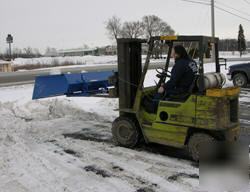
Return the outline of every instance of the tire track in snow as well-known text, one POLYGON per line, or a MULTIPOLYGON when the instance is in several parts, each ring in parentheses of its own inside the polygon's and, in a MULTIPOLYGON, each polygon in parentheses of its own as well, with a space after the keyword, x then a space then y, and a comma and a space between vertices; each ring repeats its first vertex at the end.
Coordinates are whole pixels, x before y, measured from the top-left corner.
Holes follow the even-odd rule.
POLYGON ((198 174, 197 169, 196 169, 190 165, 190 162, 181 161, 178 163, 176 163, 176 159, 171 159, 168 157, 152 154, 145 152, 140 152, 132 150, 114 146, 109 144, 101 143, 97 143, 92 141, 76 140, 68 139, 68 146, 63 146, 62 148, 70 147, 76 150, 80 154, 82 154, 81 160, 86 160, 86 156, 90 158, 95 160, 86 167, 93 167, 97 170, 104 170, 108 173, 114 177, 128 182, 132 186, 136 189, 142 189, 147 188, 152 190, 161 191, 167 191, 171 188, 175 189, 176 188, 183 191, 185 187, 185 191, 192 191, 195 186, 191 185, 187 188, 188 184, 184 184, 180 185, 180 181, 177 183, 181 186, 177 188, 176 184, 168 181, 168 177, 179 173, 180 168, 181 170, 186 172, 186 175, 198 174))

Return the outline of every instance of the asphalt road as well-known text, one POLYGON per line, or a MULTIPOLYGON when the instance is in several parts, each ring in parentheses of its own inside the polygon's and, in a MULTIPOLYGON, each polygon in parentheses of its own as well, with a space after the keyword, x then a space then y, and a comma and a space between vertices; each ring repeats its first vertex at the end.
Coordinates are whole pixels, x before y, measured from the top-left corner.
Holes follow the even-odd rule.
POLYGON ((48 75, 56 71, 60 71, 62 73, 79 73, 83 71, 97 71, 116 70, 117 66, 113 64, 113 65, 94 66, 90 66, 74 67, 76 66, 68 67, 63 67, 51 68, 36 70, 24 71, 12 72, 4 73, 0 73, 0 86, 4 86, 22 84, 26 84, 34 82, 36 76, 39 76, 48 75))
POLYGON ((240 139, 241 141, 249 143, 250 146, 250 89, 244 89, 243 91, 242 89, 241 97, 248 98, 249 98, 249 101, 240 102, 240 114, 241 130, 241 134, 240 139))
MULTIPOLYGON (((60 71, 62 73, 79 73, 83 71, 92 72, 104 71, 108 71, 117 70, 117 64, 106 64, 104 65, 97 65, 89 66, 91 65, 81 66, 71 66, 51 68, 36 70, 25 71, 11 72, 0 73, 0 87, 16 85, 33 83, 37 75, 38 76, 48 75, 56 71, 60 71)), ((154 69, 158 68, 163 67, 165 63, 154 63, 150 65, 149 69, 154 69)))

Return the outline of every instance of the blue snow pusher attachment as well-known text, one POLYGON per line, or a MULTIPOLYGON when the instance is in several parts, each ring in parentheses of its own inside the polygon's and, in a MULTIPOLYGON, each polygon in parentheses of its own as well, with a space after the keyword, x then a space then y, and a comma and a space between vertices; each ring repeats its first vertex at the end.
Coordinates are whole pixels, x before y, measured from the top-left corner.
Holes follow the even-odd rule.
POLYGON ((109 81, 109 77, 114 76, 114 71, 105 71, 103 72, 91 72, 87 73, 67 74, 52 75, 44 76, 40 76, 36 77, 34 89, 33 94, 33 100, 63 95, 70 97, 77 96, 88 96, 105 93, 108 93, 108 87, 113 86, 109 81))

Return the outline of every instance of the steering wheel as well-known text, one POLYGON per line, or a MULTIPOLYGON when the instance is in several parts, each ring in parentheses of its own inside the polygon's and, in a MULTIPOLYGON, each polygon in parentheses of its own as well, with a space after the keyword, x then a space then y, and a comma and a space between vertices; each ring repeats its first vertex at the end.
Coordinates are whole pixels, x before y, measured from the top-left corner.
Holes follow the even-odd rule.
MULTIPOLYGON (((156 92, 158 92, 158 89, 161 85, 161 83, 165 83, 165 82, 166 77, 169 77, 170 79, 171 75, 171 72, 167 71, 163 68, 157 68, 156 71, 157 72, 156 77, 160 79, 158 83, 156 81, 156 92), (170 74, 168 74, 169 72, 170 74)), ((165 98, 166 94, 166 91, 163 91, 165 92, 161 94, 160 99, 161 99, 165 98)))
POLYGON ((166 77, 171 77, 171 73, 172 72, 167 71, 163 68, 157 68, 156 71, 157 72, 156 77, 160 79, 166 79, 166 77), (169 72, 170 74, 168 74, 169 72))

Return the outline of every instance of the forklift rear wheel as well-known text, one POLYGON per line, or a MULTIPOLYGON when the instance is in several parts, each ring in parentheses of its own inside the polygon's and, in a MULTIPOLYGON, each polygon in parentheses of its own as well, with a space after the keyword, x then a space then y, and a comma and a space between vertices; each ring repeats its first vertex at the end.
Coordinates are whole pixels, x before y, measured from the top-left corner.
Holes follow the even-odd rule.
POLYGON ((201 155, 200 151, 206 151, 206 153, 202 154, 203 156, 202 158, 207 158, 211 157, 212 154, 213 144, 215 144, 215 138, 209 135, 210 134, 202 133, 194 133, 190 138, 188 144, 188 150, 190 155, 193 160, 198 162, 201 158, 201 155), (210 149, 212 150, 209 150, 210 149))
POLYGON ((114 141, 119 145, 125 147, 131 148, 135 147, 138 143, 140 139, 140 132, 136 122, 132 118, 126 117, 119 117, 113 122, 112 127, 112 132, 114 141))

